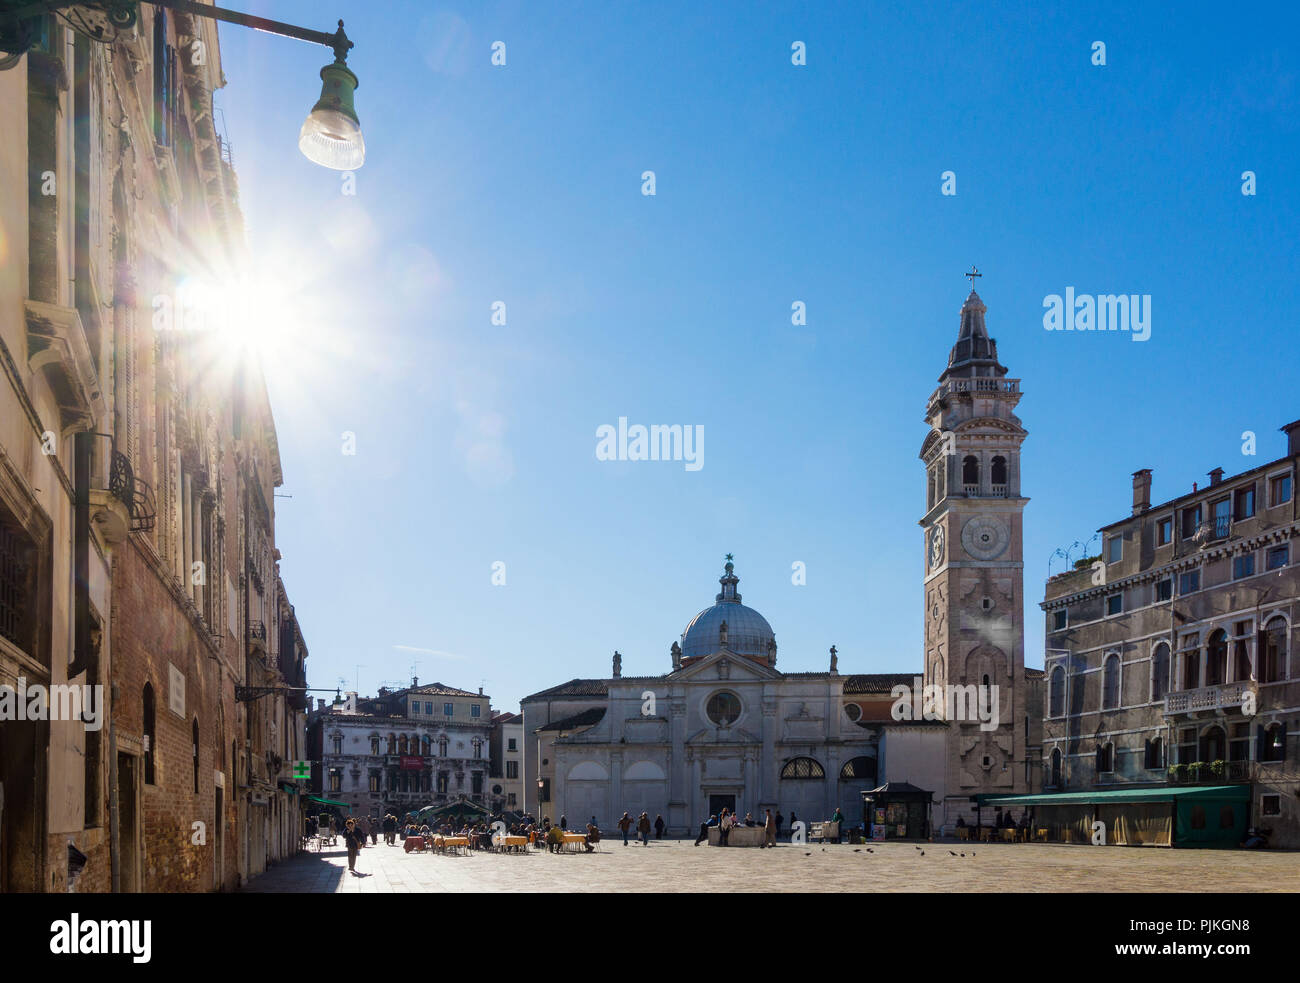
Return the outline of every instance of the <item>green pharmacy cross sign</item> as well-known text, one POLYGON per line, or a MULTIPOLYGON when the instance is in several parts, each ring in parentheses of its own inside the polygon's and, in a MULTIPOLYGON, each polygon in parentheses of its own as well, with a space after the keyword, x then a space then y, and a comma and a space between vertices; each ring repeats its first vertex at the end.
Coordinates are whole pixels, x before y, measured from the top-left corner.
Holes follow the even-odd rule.
POLYGON ((295 781, 300 780, 309 781, 311 777, 311 761, 295 761, 293 767, 293 777, 295 781))

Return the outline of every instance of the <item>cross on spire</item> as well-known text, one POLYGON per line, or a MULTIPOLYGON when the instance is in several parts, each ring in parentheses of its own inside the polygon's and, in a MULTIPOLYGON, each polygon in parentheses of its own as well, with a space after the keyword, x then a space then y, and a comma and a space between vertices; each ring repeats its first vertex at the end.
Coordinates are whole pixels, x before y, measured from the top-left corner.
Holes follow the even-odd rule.
POLYGON ((978 270, 973 264, 971 272, 963 275, 971 280, 972 291, 974 288, 974 279, 978 277, 982 277, 982 275, 978 270))

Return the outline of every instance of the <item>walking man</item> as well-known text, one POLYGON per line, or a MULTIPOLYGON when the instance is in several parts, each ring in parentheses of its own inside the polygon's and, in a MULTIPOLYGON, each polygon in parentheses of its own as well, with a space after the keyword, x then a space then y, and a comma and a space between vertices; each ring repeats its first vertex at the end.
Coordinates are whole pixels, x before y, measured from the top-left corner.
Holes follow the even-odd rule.
POLYGON ((364 846, 365 836, 354 819, 350 818, 346 821, 344 837, 348 855, 348 868, 351 873, 356 874, 355 865, 358 853, 364 846))
POLYGON ((651 828, 651 824, 647 813, 643 811, 640 815, 638 822, 638 828, 643 844, 648 848, 651 828))
POLYGON ((776 845, 777 831, 776 821, 770 809, 766 809, 764 843, 764 847, 773 847, 776 845))
POLYGON ((629 833, 633 823, 629 813, 625 811, 622 817, 619 819, 617 824, 623 836, 623 845, 627 847, 629 839, 629 833))

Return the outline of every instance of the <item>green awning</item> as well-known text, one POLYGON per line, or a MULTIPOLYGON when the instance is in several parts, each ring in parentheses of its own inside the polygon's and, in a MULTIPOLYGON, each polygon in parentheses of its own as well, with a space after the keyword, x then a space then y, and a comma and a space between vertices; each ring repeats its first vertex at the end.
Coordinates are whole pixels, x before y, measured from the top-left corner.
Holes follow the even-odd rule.
POLYGON ((313 796, 306 796, 305 800, 321 804, 350 810, 352 808, 350 804, 335 801, 313 796))
POLYGON ((1244 784, 1225 786, 1151 787, 1127 789, 1111 789, 1092 791, 1032 794, 1028 795, 980 794, 974 797, 980 806, 1015 806, 1140 803, 1145 802, 1237 801, 1246 802, 1251 798, 1251 787, 1244 784))

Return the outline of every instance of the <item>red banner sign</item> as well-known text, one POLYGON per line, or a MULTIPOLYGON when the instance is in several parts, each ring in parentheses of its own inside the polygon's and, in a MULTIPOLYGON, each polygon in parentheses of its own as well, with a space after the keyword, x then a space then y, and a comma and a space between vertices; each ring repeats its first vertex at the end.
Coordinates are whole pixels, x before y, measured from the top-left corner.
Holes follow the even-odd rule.
POLYGON ((400 756, 400 770, 421 770, 423 767, 423 759, 417 756, 400 756))

